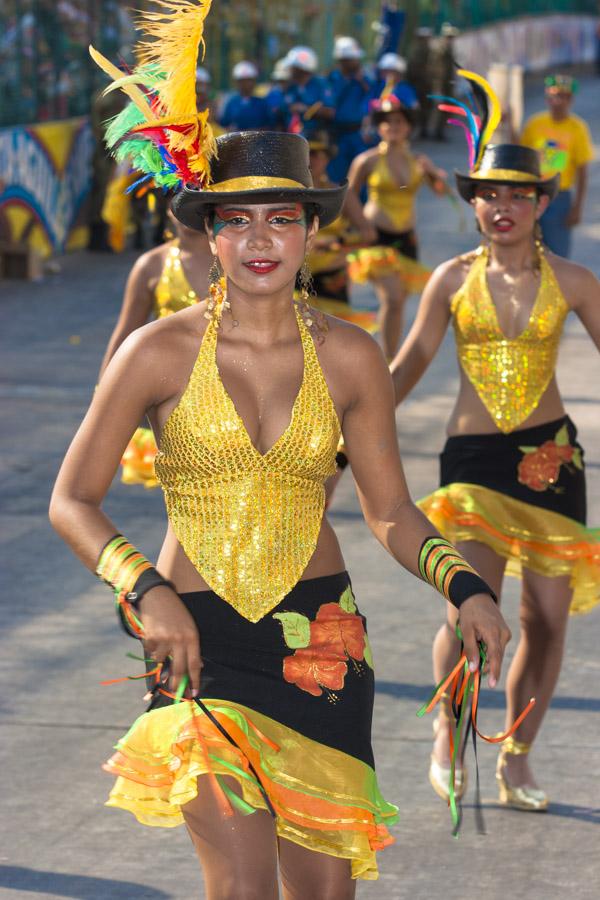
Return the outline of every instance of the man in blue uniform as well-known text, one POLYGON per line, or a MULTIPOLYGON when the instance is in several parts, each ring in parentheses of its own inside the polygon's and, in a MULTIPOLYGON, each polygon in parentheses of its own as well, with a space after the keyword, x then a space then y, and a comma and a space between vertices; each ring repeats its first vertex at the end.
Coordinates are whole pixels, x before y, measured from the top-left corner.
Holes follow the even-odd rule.
POLYGON ((242 61, 233 66, 232 77, 235 83, 236 90, 227 100, 222 111, 219 122, 227 131, 259 130, 268 129, 271 125, 271 118, 268 105, 265 98, 257 97, 253 95, 258 75, 258 70, 252 62, 242 61))
POLYGON ((361 133, 362 120, 367 111, 367 101, 373 85, 362 70, 363 51, 354 38, 345 36, 335 38, 334 57, 339 66, 330 73, 328 80, 333 99, 335 112, 331 128, 333 141, 337 146, 337 154, 329 163, 328 174, 332 182, 337 183, 343 181, 354 158, 366 148, 361 133))
POLYGON ((269 110, 271 121, 271 126, 274 130, 285 131, 287 116, 285 98, 285 92, 288 86, 290 78, 290 70, 286 58, 281 58, 275 63, 273 71, 271 75, 271 87, 265 97, 269 110))
POLYGON ((415 89, 405 78, 407 63, 398 53, 387 52, 377 61, 377 68, 381 78, 375 83, 369 99, 379 99, 384 89, 388 87, 393 95, 408 109, 418 109, 418 98, 415 89))
POLYGON ((329 123, 334 115, 333 100, 330 89, 325 79, 316 75, 318 61, 315 53, 310 47, 298 46, 291 49, 286 58, 286 63, 290 70, 290 83, 285 93, 285 99, 287 110, 287 129, 299 133, 308 138, 329 123))

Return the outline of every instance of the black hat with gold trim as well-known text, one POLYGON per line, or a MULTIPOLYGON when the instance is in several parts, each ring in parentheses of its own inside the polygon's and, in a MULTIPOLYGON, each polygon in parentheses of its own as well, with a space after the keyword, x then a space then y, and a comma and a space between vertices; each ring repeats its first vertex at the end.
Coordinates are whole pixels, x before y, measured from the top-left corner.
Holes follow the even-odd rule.
POLYGON ((312 205, 322 227, 339 217, 348 182, 331 188, 319 189, 314 187, 309 165, 309 144, 301 135, 279 132, 249 131, 230 133, 219 137, 216 142, 217 154, 210 162, 210 182, 201 189, 186 184, 173 201, 173 213, 184 225, 197 230, 203 230, 206 216, 215 205, 237 203, 251 205, 273 202, 292 202, 312 205))
POLYGON ((462 198, 469 202, 473 197, 477 187, 486 183, 500 183, 510 185, 534 185, 539 193, 548 195, 551 200, 557 195, 561 175, 557 174, 549 178, 543 178, 540 171, 539 151, 524 146, 508 144, 489 144, 485 149, 479 166, 468 175, 455 172, 455 177, 458 190, 462 198))
POLYGON ((462 127, 466 137, 469 154, 469 174, 455 173, 457 187, 461 196, 468 202, 472 199, 477 186, 483 183, 501 183, 513 185, 534 185, 540 194, 546 194, 552 200, 558 191, 560 176, 556 175, 549 178, 543 178, 540 171, 540 160, 538 152, 534 149, 512 144, 494 144, 489 143, 501 119, 501 107, 498 98, 487 81, 476 73, 468 70, 458 69, 457 74, 465 78, 469 86, 466 102, 449 96, 431 95, 431 99, 437 100, 440 111, 451 114, 448 123, 462 127))

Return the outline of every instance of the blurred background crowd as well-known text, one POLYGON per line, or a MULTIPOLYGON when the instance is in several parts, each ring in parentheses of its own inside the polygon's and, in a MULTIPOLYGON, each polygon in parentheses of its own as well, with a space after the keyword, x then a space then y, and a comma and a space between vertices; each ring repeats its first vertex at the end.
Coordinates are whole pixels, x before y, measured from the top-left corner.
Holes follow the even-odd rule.
MULTIPOLYGON (((378 140, 368 116, 372 103, 387 89, 412 113, 413 137, 445 141, 445 119, 428 95, 453 93, 453 60, 488 77, 505 105, 504 140, 512 139, 521 125, 523 72, 562 69, 580 61, 600 60, 599 0, 344 0, 214 0, 205 35, 208 52, 197 72, 198 108, 209 107, 215 132, 260 128, 297 131, 308 137, 324 130, 333 150, 327 173, 334 183, 343 180, 354 157, 378 140)), ((0 7, 0 244, 27 245, 44 257, 83 246, 108 250, 102 226, 106 187, 116 172, 102 144, 103 125, 120 108, 117 93, 101 96, 107 80, 88 55, 89 43, 121 68, 134 64, 135 10, 150 6, 149 0, 2 0, 0 7)), ((141 228, 130 229, 138 246, 144 246, 141 228)))

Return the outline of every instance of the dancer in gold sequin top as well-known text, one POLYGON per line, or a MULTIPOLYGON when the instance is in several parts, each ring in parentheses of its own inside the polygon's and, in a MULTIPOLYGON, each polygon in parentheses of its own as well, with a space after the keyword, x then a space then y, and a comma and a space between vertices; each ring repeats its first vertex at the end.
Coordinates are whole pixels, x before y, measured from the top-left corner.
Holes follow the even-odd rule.
POLYGON ((174 213, 188 226, 206 230, 223 276, 212 283, 208 300, 143 327, 125 342, 104 374, 90 410, 68 454, 57 483, 52 506, 52 521, 85 562, 116 588, 118 605, 130 630, 144 638, 145 654, 163 666, 170 659, 171 689, 155 684, 152 705, 121 741, 105 768, 118 776, 108 804, 129 810, 143 823, 162 827, 186 822, 204 871, 208 896, 222 900, 239 895, 277 898, 278 866, 286 900, 324 895, 353 898, 356 878, 377 878, 376 852, 389 844, 397 810, 379 792, 371 745, 371 719, 374 691, 373 659, 364 618, 357 605, 335 533, 324 515, 324 482, 335 470, 336 451, 342 427, 369 528, 398 562, 439 587, 459 607, 466 651, 475 669, 478 637, 487 643, 493 687, 509 633, 485 583, 435 531, 409 498, 397 448, 391 379, 379 347, 364 330, 293 301, 296 278, 320 224, 328 225, 339 215, 346 186, 313 188, 306 140, 295 134, 252 132, 221 136, 208 188, 187 186, 175 198, 174 213), (165 494, 169 525, 156 570, 120 534, 99 507, 138 417, 147 412, 161 446, 155 466, 165 494))
MULTIPOLYGON (((532 695, 537 701, 534 710, 502 748, 497 771, 501 802, 521 810, 544 811, 549 801, 535 781, 527 756, 549 705, 560 670, 568 613, 589 611, 600 599, 600 529, 587 529, 584 461, 575 426, 566 414, 555 378, 558 347, 566 315, 573 310, 600 350, 600 286, 593 273, 545 251, 536 236, 539 219, 557 189, 557 179, 542 180, 536 151, 511 145, 490 145, 469 175, 456 175, 461 196, 472 204, 483 241, 478 251, 448 261, 436 269, 423 295, 415 323, 392 366, 397 403, 404 399, 421 377, 440 345, 450 321, 453 325, 460 368, 460 388, 448 426, 448 439, 441 457, 441 487, 418 504, 444 536, 458 544, 467 559, 484 574, 499 595, 504 573, 522 575, 521 636, 507 679, 507 721, 532 695)), ((431 784, 440 796, 449 796, 448 703, 438 720, 430 771, 431 784)), ((434 642, 434 674, 441 677, 456 650, 455 615, 451 609, 434 642)), ((460 771, 459 788, 465 791, 465 773, 460 771)))
MULTIPOLYGON (((208 274, 212 257, 206 235, 178 223, 169 210, 169 224, 176 236, 139 257, 128 276, 119 317, 108 343, 100 370, 101 375, 119 347, 134 330, 147 323, 150 318, 163 318, 193 305, 206 296, 208 285, 208 274)), ((158 487, 154 466, 157 449, 152 429, 148 427, 139 427, 123 453, 121 481, 126 484, 140 484, 147 488, 158 487)))

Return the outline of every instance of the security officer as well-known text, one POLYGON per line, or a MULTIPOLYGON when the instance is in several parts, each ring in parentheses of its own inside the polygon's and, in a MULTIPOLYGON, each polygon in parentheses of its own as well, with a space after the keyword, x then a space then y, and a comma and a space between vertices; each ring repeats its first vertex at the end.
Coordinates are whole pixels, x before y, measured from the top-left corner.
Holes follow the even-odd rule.
POLYGON ((391 94, 395 96, 405 108, 415 110, 418 106, 418 98, 415 89, 406 79, 407 64, 404 58, 397 53, 389 52, 382 55, 377 63, 377 68, 381 78, 375 84, 369 99, 379 99, 384 89, 388 88, 391 94))
POLYGON ((352 36, 340 36, 335 39, 333 56, 338 65, 330 74, 328 80, 332 95, 335 112, 331 128, 333 141, 337 146, 337 153, 329 163, 328 174, 332 182, 337 183, 343 181, 354 158, 367 148, 361 134, 362 120, 367 111, 367 102, 372 90, 372 83, 362 70, 363 50, 352 36))
POLYGON ((317 56, 311 48, 304 46, 296 46, 291 49, 285 59, 290 71, 290 83, 285 93, 285 99, 287 110, 287 129, 301 134, 308 139, 314 133, 323 128, 324 124, 331 122, 335 113, 331 91, 326 80, 316 74, 318 66, 317 56))
POLYGON ((221 125, 228 131, 260 130, 267 129, 271 126, 271 118, 268 105, 264 97, 258 97, 253 95, 258 75, 257 67, 252 62, 242 61, 233 66, 232 75, 237 90, 229 97, 224 106, 219 120, 221 125))

